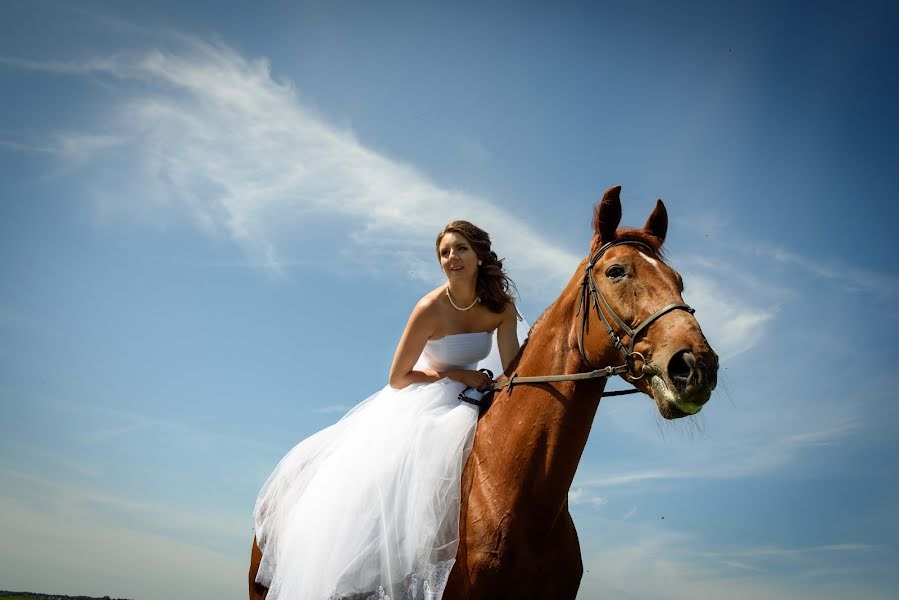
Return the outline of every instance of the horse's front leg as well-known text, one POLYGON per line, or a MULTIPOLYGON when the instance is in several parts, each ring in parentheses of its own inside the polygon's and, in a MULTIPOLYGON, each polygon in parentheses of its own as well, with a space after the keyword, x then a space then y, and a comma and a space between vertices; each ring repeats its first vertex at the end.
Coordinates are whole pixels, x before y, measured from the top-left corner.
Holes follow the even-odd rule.
POLYGON ((503 539, 503 543, 483 545, 470 544, 459 558, 449 580, 443 600, 493 600, 497 598, 525 598, 537 600, 575 600, 583 573, 583 567, 577 533, 566 503, 547 537, 539 544, 508 531, 503 535, 498 527, 494 527, 494 534, 503 539))
POLYGON ((550 600, 575 599, 583 573, 583 567, 579 543, 576 530, 566 503, 555 523, 533 581, 533 598, 550 600))

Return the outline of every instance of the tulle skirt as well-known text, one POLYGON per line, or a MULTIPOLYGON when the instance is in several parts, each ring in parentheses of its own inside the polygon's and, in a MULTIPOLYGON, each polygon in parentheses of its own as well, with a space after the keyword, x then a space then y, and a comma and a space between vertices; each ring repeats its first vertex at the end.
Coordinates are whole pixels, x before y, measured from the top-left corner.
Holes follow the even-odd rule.
POLYGON ((353 408, 338 422, 299 443, 282 459, 261 490, 254 512, 256 538, 264 555, 255 581, 269 587, 268 600, 385 599, 440 600, 458 548, 461 473, 472 445, 478 414, 478 408, 456 398, 464 386, 447 378, 430 384, 415 384, 401 390, 385 387, 353 408))

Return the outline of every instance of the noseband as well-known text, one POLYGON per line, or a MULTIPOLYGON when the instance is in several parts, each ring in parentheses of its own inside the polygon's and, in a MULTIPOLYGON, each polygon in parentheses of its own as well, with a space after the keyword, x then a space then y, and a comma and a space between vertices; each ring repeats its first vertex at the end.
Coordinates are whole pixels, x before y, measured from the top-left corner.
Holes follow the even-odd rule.
MULTIPOLYGON (((634 240, 621 240, 607 243, 600 247, 587 262, 584 275, 580 285, 579 300, 576 316, 581 316, 581 322, 578 332, 578 345, 580 354, 585 364, 593 370, 574 374, 520 377, 515 372, 506 380, 494 383, 486 390, 483 399, 477 400, 464 394, 471 388, 464 389, 459 395, 459 400, 478 405, 482 412, 490 405, 492 393, 504 387, 512 388, 515 384, 571 381, 598 378, 606 378, 616 375, 623 375, 633 382, 642 378, 644 374, 642 368, 639 374, 633 373, 633 358, 639 358, 646 365, 647 361, 641 353, 634 351, 634 347, 640 334, 645 332, 651 324, 662 316, 674 310, 684 310, 692 314, 696 311, 684 303, 673 303, 666 305, 652 313, 642 322, 632 327, 625 323, 612 308, 601 292, 593 274, 594 266, 611 247, 630 245, 641 247, 654 254, 655 252, 648 244, 634 240), (587 331, 591 304, 603 323, 613 344, 623 356, 625 363, 621 365, 598 368, 588 359, 584 346, 584 336, 587 331), (599 305, 605 309, 619 328, 630 340, 626 347, 599 305)), ((635 388, 630 390, 603 392, 602 397, 624 395, 642 391, 635 388)))
POLYGON ((621 319, 609 304, 600 290, 593 274, 594 267, 607 251, 615 246, 630 245, 641 247, 654 254, 654 250, 647 244, 634 240, 623 240, 606 243, 588 260, 580 288, 580 299, 577 311, 575 316, 581 316, 581 325, 578 332, 578 345, 580 354, 586 365, 595 368, 587 356, 583 342, 585 333, 588 327, 589 306, 592 305, 605 327, 612 343, 622 355, 628 368, 626 375, 633 382, 643 377, 644 373, 634 374, 631 369, 635 357, 646 363, 645 357, 634 349, 638 336, 645 331, 656 320, 673 310, 684 310, 692 314, 696 311, 684 303, 671 303, 655 311, 642 322, 632 328, 621 319), (600 304, 616 323, 625 336, 631 339, 626 347, 601 308, 600 304))

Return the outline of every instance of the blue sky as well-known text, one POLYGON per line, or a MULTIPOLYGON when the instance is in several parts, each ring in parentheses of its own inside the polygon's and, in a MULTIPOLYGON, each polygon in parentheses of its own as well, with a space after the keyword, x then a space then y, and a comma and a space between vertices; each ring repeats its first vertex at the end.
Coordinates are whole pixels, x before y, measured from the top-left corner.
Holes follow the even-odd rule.
POLYGON ((0 8, 0 406, 0 588, 136 598, 243 598, 255 494, 283 452, 383 385, 396 342, 414 301, 440 281, 432 239, 450 219, 467 218, 488 229, 520 290, 520 310, 532 320, 555 298, 588 246, 592 205, 607 187, 621 184, 625 224, 641 225, 660 196, 672 219, 666 249, 687 283, 685 295, 723 361, 719 387, 698 418, 663 423, 647 397, 610 398, 601 404, 570 495, 587 571, 578 598, 894 598, 899 588, 899 511, 896 354, 899 331, 899 274, 895 266, 899 154, 898 11, 887 2, 667 3, 267 3, 260 5, 6 1, 0 8))

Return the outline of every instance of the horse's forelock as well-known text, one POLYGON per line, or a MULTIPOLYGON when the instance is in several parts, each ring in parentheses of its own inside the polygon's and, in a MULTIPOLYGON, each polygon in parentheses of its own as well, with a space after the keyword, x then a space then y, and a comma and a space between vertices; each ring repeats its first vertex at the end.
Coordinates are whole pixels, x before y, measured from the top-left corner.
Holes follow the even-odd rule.
MULTIPOLYGON (((617 228, 615 241, 636 241, 647 245, 655 254, 657 258, 664 261, 666 258, 663 248, 663 241, 643 229, 637 228, 623 227, 618 229, 617 228)), ((593 242, 594 246, 593 251, 599 250, 596 246, 598 240, 594 237, 593 242)))

